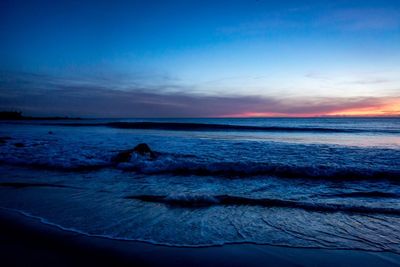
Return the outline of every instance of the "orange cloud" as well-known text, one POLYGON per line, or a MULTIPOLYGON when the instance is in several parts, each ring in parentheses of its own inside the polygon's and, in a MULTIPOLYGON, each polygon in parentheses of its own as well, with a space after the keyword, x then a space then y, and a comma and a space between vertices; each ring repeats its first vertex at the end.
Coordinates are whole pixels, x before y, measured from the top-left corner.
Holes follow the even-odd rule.
POLYGON ((326 114, 324 115, 341 116, 399 116, 400 114, 400 99, 391 99, 386 101, 382 103, 378 103, 377 105, 367 106, 369 107, 353 108, 349 108, 347 109, 334 111, 326 114))
POLYGON ((317 103, 311 104, 308 106, 303 103, 297 106, 297 110, 308 110, 308 112, 262 112, 246 112, 227 115, 221 117, 236 117, 240 118, 251 117, 308 117, 331 116, 400 116, 400 98, 389 99, 387 98, 379 98, 373 99, 369 98, 356 101, 348 100, 350 102, 343 105, 343 100, 336 99, 336 105, 334 99, 327 102, 317 103), (327 106, 328 106, 328 110, 322 111, 327 106), (314 105, 315 108, 309 108, 314 105))
POLYGON ((19 110, 28 115, 37 116, 108 117, 124 118, 135 117, 271 117, 307 117, 330 116, 400 116, 400 96, 352 97, 310 97, 278 96, 274 97, 229 95, 211 95, 191 94, 190 89, 183 86, 188 92, 177 92, 165 93, 171 88, 167 85, 158 87, 157 90, 140 85, 122 90, 116 88, 112 85, 98 81, 90 83, 73 79, 65 79, 43 75, 29 74, 6 74, 0 77, 0 110, 19 110))
POLYGON ((311 117, 320 115, 318 114, 311 114, 307 113, 303 114, 292 114, 284 113, 266 112, 243 112, 245 113, 233 114, 221 116, 219 117, 226 118, 238 118, 257 117, 261 117, 259 118, 268 117, 311 117))

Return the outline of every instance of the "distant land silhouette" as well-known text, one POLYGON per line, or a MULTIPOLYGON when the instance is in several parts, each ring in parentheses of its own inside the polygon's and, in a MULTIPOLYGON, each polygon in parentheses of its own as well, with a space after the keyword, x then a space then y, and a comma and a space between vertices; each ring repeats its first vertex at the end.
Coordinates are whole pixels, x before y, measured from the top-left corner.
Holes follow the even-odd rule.
POLYGON ((19 111, 0 111, 0 120, 82 120, 82 118, 62 117, 57 116, 51 117, 39 117, 25 116, 19 111))

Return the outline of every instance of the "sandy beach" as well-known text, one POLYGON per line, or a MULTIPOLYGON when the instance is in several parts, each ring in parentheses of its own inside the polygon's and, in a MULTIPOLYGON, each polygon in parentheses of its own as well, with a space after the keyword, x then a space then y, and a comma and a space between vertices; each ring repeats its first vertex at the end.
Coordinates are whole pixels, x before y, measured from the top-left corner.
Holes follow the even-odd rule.
POLYGON ((386 252, 372 252, 349 250, 336 250, 314 249, 291 248, 261 245, 245 244, 230 245, 202 248, 184 248, 160 246, 139 242, 114 240, 96 237, 91 237, 59 229, 54 226, 44 224, 33 218, 29 218, 16 212, 1 210, 0 215, 0 229, 2 266, 137 266, 336 266, 346 266, 361 265, 365 267, 370 266, 400 266, 400 255, 386 252))

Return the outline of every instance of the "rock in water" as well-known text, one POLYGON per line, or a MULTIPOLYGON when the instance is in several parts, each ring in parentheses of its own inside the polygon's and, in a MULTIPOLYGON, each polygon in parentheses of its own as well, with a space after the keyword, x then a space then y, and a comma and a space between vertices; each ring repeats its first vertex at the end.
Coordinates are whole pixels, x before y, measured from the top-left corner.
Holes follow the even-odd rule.
POLYGON ((149 146, 144 143, 140 143, 142 144, 138 144, 135 148, 127 150, 122 151, 115 156, 112 160, 115 163, 129 162, 132 156, 132 153, 135 153, 141 156, 146 156, 150 159, 152 160, 156 158, 157 156, 155 152, 151 150, 149 146))
POLYGON ((117 155, 112 158, 112 162, 114 163, 118 163, 127 162, 131 159, 133 151, 133 149, 129 149, 131 150, 127 150, 119 152, 117 155))
POLYGON ((132 150, 136 153, 142 156, 150 156, 152 158, 156 157, 154 153, 146 143, 142 143, 140 144, 139 144, 132 150))

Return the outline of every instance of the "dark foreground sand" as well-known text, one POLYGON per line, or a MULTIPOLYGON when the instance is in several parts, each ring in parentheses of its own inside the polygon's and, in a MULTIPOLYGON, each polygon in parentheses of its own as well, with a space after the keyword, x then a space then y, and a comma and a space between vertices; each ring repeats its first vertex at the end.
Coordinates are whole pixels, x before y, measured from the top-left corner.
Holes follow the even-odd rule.
POLYGON ((227 245, 219 247, 197 248, 182 248, 159 246, 145 243, 128 241, 120 241, 94 237, 90 237, 59 229, 55 227, 43 224, 36 220, 11 211, 0 210, 0 266, 134 266, 281 266, 358 266, 362 267, 373 266, 400 266, 400 255, 389 253, 376 253, 360 251, 290 248, 249 244, 227 245))

